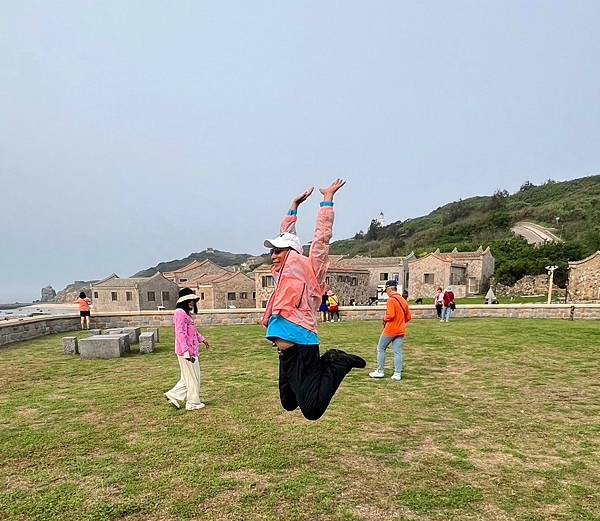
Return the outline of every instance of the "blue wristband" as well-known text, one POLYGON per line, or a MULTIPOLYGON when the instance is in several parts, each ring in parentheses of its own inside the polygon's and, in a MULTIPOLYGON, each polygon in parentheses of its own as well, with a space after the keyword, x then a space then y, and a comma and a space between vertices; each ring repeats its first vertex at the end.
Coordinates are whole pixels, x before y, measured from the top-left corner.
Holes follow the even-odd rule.
POLYGON ((333 201, 322 201, 320 204, 321 207, 333 207, 334 205, 333 201))
POLYGON ((289 216, 293 216, 297 215, 297 210, 293 210, 291 209, 289 210, 287 215, 289 216))

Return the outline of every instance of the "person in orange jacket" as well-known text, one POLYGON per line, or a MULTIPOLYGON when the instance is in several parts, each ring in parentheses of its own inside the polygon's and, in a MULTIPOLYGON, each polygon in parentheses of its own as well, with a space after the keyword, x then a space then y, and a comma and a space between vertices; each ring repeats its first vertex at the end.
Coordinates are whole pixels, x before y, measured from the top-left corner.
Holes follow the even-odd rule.
POLYGON ((388 296, 386 314, 383 320, 384 329, 381 335, 377 348, 377 369, 368 375, 372 378, 382 378, 385 376, 384 372, 386 352, 388 346, 392 344, 394 352, 394 372, 391 379, 397 381, 401 380, 402 367, 403 363, 403 345, 406 332, 406 325, 412 318, 407 301, 397 292, 397 281, 393 280, 388 280, 385 285, 385 291, 388 296))

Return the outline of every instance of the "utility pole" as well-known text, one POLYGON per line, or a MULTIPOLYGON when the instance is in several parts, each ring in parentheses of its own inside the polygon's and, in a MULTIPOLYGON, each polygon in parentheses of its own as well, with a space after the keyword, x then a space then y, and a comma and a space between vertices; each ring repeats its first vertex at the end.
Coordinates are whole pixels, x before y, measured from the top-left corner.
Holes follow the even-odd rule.
POLYGON ((551 303, 552 294, 553 282, 554 271, 559 267, 557 266, 554 265, 550 266, 546 266, 545 269, 548 270, 549 278, 549 284, 548 295, 547 304, 551 303))

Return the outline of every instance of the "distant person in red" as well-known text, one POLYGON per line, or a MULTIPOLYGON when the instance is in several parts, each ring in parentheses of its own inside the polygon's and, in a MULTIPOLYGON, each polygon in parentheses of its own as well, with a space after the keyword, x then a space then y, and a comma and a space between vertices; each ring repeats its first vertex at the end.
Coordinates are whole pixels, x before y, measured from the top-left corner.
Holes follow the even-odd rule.
POLYGON ((441 322, 449 322, 450 318, 455 307, 455 297, 451 287, 447 287, 443 294, 443 305, 441 322))
POLYGON ((90 310, 91 300, 86 296, 85 292, 81 291, 78 297, 75 302, 77 303, 79 307, 80 317, 81 329, 90 329, 90 310))

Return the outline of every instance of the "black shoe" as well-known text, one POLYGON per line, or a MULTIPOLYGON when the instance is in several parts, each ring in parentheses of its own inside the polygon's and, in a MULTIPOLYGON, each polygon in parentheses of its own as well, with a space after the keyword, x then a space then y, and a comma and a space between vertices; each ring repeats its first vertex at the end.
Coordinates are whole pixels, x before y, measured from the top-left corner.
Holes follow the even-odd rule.
POLYGON ((354 368, 366 368, 366 361, 362 358, 356 355, 350 354, 338 349, 329 349, 323 356, 324 359, 328 359, 332 361, 343 361, 347 363, 354 368))

